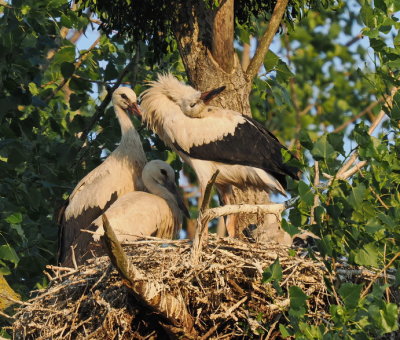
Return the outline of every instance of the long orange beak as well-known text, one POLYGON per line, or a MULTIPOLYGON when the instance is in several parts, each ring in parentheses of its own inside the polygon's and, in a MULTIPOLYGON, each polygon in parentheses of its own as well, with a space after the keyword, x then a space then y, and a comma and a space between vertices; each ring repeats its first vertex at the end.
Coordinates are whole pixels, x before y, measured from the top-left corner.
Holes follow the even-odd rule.
POLYGON ((201 94, 200 99, 203 100, 204 103, 207 104, 216 96, 220 94, 226 87, 224 86, 217 88, 210 91, 204 92, 201 94))

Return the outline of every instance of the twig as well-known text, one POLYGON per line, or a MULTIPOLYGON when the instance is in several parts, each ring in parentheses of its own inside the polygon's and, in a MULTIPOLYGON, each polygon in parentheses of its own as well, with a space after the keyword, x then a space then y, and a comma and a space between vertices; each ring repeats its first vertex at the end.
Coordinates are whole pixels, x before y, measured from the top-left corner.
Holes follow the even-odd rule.
MULTIPOLYGON (((354 151, 347 162, 339 170, 335 176, 331 176, 324 173, 323 175, 330 180, 329 184, 331 184, 334 179, 344 180, 348 178, 358 171, 368 163, 365 161, 360 161, 350 169, 351 165, 355 162, 358 157, 358 152, 354 151)), ((371 135, 379 125, 387 113, 382 109, 378 115, 369 129, 367 134, 371 135)), ((399 88, 394 86, 391 91, 390 95, 385 97, 385 102, 386 102, 385 106, 388 107, 392 104, 394 96, 397 92, 399 88)))
MULTIPOLYGON (((14 317, 9 315, 5 313, 0 310, 0 316, 4 317, 8 319, 15 320, 15 319, 14 317)), ((1 340, 1 336, 0 338, 1 340)))
POLYGON ((71 250, 71 257, 73 265, 75 270, 79 269, 78 268, 75 255, 75 250, 74 252, 76 245, 72 245, 70 246, 71 250))
POLYGON ((47 102, 51 100, 67 83, 72 76, 81 65, 85 59, 86 59, 89 52, 96 47, 100 40, 100 37, 95 40, 95 41, 84 54, 81 55, 76 63, 74 64, 75 68, 73 72, 70 77, 64 78, 62 82, 58 86, 46 99, 45 97, 45 102, 47 102))
POLYGON ((365 288, 361 294, 361 298, 364 298, 367 294, 370 289, 375 282, 382 274, 382 273, 386 271, 400 255, 400 252, 398 252, 389 262, 389 263, 382 268, 373 278, 366 288, 365 288))
POLYGON ((20 305, 28 306, 32 305, 30 303, 21 301, 22 300, 18 300, 13 298, 8 295, 4 294, 1 291, 0 293, 0 298, 2 298, 20 305))
POLYGON ((198 263, 199 258, 203 244, 204 239, 208 236, 208 223, 204 220, 203 216, 209 204, 212 188, 214 184, 219 173, 218 169, 213 175, 207 184, 199 213, 199 215, 197 219, 197 223, 195 235, 192 246, 192 257, 191 255, 192 264, 195 265, 198 263))
POLYGON ((59 271, 65 271, 72 272, 76 272, 76 270, 72 268, 68 267, 57 266, 53 265, 46 265, 47 270, 48 269, 59 271))
POLYGON ((273 330, 275 329, 275 327, 279 321, 282 315, 281 313, 276 316, 274 321, 270 327, 269 331, 268 332, 266 338, 265 336, 265 340, 269 340, 271 338, 273 330))
POLYGON ((246 204, 234 205, 227 205, 206 210, 202 216, 202 223, 207 222, 215 218, 232 214, 244 213, 251 214, 257 214, 261 213, 278 215, 289 206, 285 203, 271 203, 273 204, 257 205, 246 204))
POLYGON ((364 36, 361 33, 357 35, 347 42, 345 45, 347 47, 351 46, 353 44, 359 40, 364 36))
MULTIPOLYGON (((316 191, 315 195, 314 196, 314 200, 313 205, 310 212, 310 224, 314 224, 315 222, 315 215, 314 211, 315 209, 319 204, 319 197, 316 191)), ((314 186, 315 190, 318 190, 315 188, 317 188, 320 182, 319 175, 319 165, 318 161, 315 161, 314 166, 314 186)))
POLYGON ((382 98, 381 97, 378 101, 374 102, 369 105, 362 111, 360 113, 353 117, 349 120, 345 122, 334 130, 333 133, 337 133, 343 130, 349 125, 369 112, 376 106, 380 103, 381 103, 385 100, 382 98))
MULTIPOLYGON (((389 286, 387 286, 385 290, 386 292, 386 298, 388 304, 390 301, 390 293, 389 286)), ((385 241, 384 250, 383 263, 387 262, 386 261, 386 255, 387 245, 385 241)), ((383 273, 384 281, 385 285, 387 285, 387 270, 385 269, 383 273)))
POLYGON ((200 339, 201 340, 205 340, 209 339, 212 334, 217 330, 220 325, 221 327, 221 322, 219 323, 217 323, 206 332, 200 339))
POLYGON ((258 72, 258 71, 262 64, 265 56, 269 49, 269 47, 277 31, 287 7, 288 0, 277 0, 276 4, 272 15, 267 28, 265 32, 261 38, 257 49, 246 71, 247 76, 252 80, 254 79, 258 72))

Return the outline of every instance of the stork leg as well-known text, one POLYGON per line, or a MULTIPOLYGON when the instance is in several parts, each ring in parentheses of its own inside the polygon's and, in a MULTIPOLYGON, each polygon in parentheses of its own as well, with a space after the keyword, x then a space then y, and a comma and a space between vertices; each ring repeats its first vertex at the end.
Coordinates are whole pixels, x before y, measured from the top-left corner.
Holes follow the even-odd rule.
MULTIPOLYGON (((236 235, 235 230, 235 226, 237 222, 237 216, 236 214, 234 215, 230 215, 226 216, 225 223, 226 229, 229 237, 230 237, 234 238, 236 235)), ((232 188, 230 185, 222 186, 221 185, 217 187, 220 195, 220 197, 223 204, 224 205, 229 205, 230 203, 230 197, 232 192, 232 188)))

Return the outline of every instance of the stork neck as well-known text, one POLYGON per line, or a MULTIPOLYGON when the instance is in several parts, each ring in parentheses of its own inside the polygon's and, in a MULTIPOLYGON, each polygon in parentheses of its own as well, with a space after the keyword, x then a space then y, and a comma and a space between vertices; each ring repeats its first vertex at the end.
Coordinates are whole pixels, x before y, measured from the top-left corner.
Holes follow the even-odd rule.
POLYGON ((123 140, 124 138, 124 136, 128 134, 130 130, 134 129, 133 123, 127 114, 123 109, 118 106, 115 106, 115 112, 117 116, 121 129, 121 135, 123 140))
POLYGON ((177 205, 175 197, 170 191, 160 184, 154 181, 149 181, 144 178, 143 177, 144 183, 149 192, 162 198, 168 202, 166 203, 171 203, 177 206, 177 205))

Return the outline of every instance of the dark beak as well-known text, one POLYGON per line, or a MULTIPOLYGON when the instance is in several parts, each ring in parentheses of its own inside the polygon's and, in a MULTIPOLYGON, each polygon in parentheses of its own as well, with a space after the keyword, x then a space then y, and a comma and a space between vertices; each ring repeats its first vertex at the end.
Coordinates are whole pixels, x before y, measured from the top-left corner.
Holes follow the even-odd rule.
POLYGON ((186 217, 190 219, 190 215, 188 210, 185 204, 184 203, 183 198, 178 189, 175 183, 172 183, 168 181, 166 184, 167 189, 173 194, 180 209, 186 217))
POLYGON ((201 94, 200 99, 203 100, 204 103, 207 104, 216 96, 220 94, 226 87, 224 86, 217 88, 210 91, 204 92, 201 94))
POLYGON ((136 103, 131 103, 128 107, 128 110, 132 115, 136 115, 140 120, 142 118, 142 114, 139 107, 136 103))

